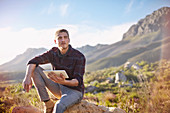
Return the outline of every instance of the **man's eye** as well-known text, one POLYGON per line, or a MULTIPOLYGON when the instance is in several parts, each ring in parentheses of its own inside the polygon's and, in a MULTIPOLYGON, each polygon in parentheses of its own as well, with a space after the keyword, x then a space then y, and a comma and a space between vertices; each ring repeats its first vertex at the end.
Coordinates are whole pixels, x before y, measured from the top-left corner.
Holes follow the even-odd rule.
POLYGON ((69 38, 67 37, 69 36, 64 36, 65 39, 69 38))
POLYGON ((62 39, 62 37, 58 37, 58 41, 60 39, 62 39))

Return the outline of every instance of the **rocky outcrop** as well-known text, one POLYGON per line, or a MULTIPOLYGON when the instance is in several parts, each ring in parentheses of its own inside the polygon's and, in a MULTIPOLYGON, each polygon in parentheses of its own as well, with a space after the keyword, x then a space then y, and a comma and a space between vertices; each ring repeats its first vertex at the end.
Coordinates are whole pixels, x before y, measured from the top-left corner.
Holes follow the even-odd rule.
POLYGON ((42 113, 40 110, 32 106, 19 106, 21 107, 17 107, 13 108, 12 113, 42 113))
POLYGON ((159 30, 161 30, 165 28, 169 28, 170 24, 170 18, 169 20, 170 14, 170 7, 164 7, 160 9, 156 11, 155 11, 151 14, 146 16, 145 18, 138 21, 138 23, 130 27, 130 28, 125 34, 124 32, 123 39, 125 39, 129 37, 139 36, 150 33, 155 32, 159 30))
POLYGON ((85 89, 85 93, 91 92, 90 93, 94 92, 97 88, 98 87, 93 86, 89 85, 91 86, 87 86, 85 89))
POLYGON ((123 82, 123 83, 127 81, 127 77, 122 73, 124 72, 118 72, 117 74, 116 72, 115 83, 123 82))
POLYGON ((99 106, 92 103, 90 103, 86 101, 82 100, 81 103, 77 104, 72 107, 71 107, 64 112, 65 113, 127 113, 125 111, 119 108, 112 108, 114 107, 110 108, 107 108, 103 106, 99 106))
POLYGON ((130 62, 126 62, 124 65, 124 68, 126 68, 130 69, 132 67, 137 70, 141 69, 142 67, 135 63, 130 62))
MULTIPOLYGON (((119 108, 111 107, 112 108, 107 108, 103 106, 99 106, 92 103, 90 103, 84 100, 82 100, 81 103, 76 104, 71 107, 64 112, 65 113, 126 113, 125 111, 119 108)), ((44 111, 41 111, 38 109, 32 106, 22 106, 20 107, 15 107, 12 111, 12 113, 41 113, 44 111)))

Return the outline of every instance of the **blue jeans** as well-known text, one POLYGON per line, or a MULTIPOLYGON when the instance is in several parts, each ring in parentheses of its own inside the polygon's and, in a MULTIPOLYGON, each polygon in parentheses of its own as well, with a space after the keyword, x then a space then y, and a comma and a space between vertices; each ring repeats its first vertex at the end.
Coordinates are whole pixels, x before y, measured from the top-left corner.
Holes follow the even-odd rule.
POLYGON ((37 90, 41 101, 49 100, 50 99, 46 88, 48 88, 51 93, 59 99, 61 100, 57 101, 54 107, 54 109, 53 113, 62 113, 69 107, 81 101, 81 100, 83 96, 81 92, 64 86, 60 84, 54 82, 46 77, 46 76, 43 72, 43 68, 42 68, 38 66, 37 68, 36 66, 34 73, 32 77, 36 88, 37 90))

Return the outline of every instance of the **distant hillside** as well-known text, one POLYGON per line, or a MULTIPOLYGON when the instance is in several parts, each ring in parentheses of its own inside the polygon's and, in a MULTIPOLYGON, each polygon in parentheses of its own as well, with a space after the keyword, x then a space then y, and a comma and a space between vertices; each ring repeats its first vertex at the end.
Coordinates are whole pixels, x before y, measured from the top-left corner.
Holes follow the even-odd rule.
POLYGON ((30 48, 28 49, 22 54, 18 55, 12 60, 4 64, 0 65, 0 71, 11 71, 9 72, 14 71, 22 71, 26 69, 26 66, 29 60, 35 56, 41 54, 46 51, 48 50, 44 48, 34 49, 36 48, 30 48))
POLYGON ((80 51, 86 55, 87 54, 91 52, 96 50, 101 49, 108 46, 107 44, 97 44, 96 46, 92 46, 88 45, 77 48, 76 49, 80 51))
POLYGON ((127 61, 134 62, 141 61, 143 60, 149 62, 153 62, 158 61, 162 58, 169 59, 170 57, 170 52, 168 51, 167 51, 170 44, 170 37, 163 40, 163 41, 167 43, 162 43, 162 40, 152 43, 146 46, 142 47, 135 48, 124 51, 111 57, 101 58, 103 59, 97 60, 98 61, 92 63, 87 66, 87 70, 90 71, 95 71, 100 69, 107 68, 113 66, 119 66, 127 62, 127 61), (163 51, 169 55, 163 56, 161 55, 162 51, 163 51))

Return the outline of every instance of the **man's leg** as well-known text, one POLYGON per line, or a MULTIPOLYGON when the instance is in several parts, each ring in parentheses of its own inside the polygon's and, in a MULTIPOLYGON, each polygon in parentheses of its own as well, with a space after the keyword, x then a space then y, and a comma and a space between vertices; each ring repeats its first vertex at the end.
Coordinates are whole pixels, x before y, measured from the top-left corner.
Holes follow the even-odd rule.
POLYGON ((61 96, 61 92, 59 84, 58 84, 47 78, 45 74, 43 72, 43 68, 42 68, 38 66, 39 67, 36 67, 32 78, 33 78, 34 83, 40 97, 41 101, 45 101, 50 99, 48 94, 47 91, 46 86, 52 93, 52 94, 58 98, 62 97, 61 96))
POLYGON ((69 107, 81 101, 82 97, 82 93, 76 90, 71 89, 67 87, 61 85, 62 97, 61 98, 55 105, 53 113, 62 113, 69 107))

